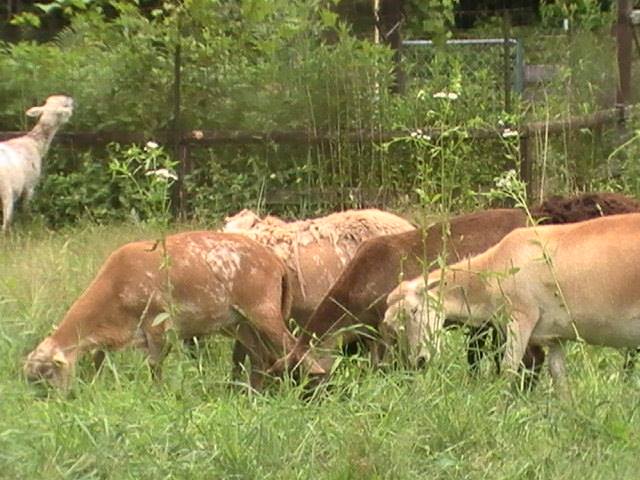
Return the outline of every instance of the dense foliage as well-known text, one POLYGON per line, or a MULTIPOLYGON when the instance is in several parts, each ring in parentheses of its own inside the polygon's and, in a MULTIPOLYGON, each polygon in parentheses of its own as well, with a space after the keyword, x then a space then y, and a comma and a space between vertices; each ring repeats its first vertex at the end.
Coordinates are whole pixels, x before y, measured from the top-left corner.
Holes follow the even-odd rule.
MULTIPOLYGON (((615 76, 611 41, 602 28, 612 16, 598 12, 595 0, 580 0, 578 7, 543 6, 541 14, 551 38, 525 28, 511 31, 523 41, 526 62, 557 65, 553 78, 522 96, 512 91, 510 104, 505 104, 505 87, 511 89, 518 66, 515 47, 509 49, 506 65, 503 46, 459 47, 407 47, 402 66, 409 80, 405 94, 391 95, 393 63, 391 51, 341 20, 333 1, 244 0, 190 0, 179 3, 145 3, 142 7, 127 1, 64 2, 44 15, 63 11, 69 23, 53 40, 42 43, 30 41, 0 44, 0 129, 11 130, 28 128, 22 112, 52 92, 65 92, 75 97, 78 107, 67 130, 143 132, 150 140, 162 141, 172 137, 174 130, 299 131, 301 144, 220 145, 210 149, 192 148, 189 152, 193 170, 185 179, 189 214, 211 218, 248 205, 305 215, 325 209, 371 203, 407 202, 437 206, 463 208, 483 202, 480 195, 505 168, 517 168, 520 157, 517 141, 502 135, 527 119, 549 120, 610 106, 615 76), (571 35, 558 34, 561 16, 567 14, 577 26, 571 35), (474 128, 492 128, 496 135, 479 141, 470 139, 474 128), (304 139, 317 133, 330 133, 331 141, 308 145, 304 139), (176 119, 176 60, 180 66, 179 115, 176 119), (390 131, 400 132, 392 142, 377 140, 390 131), (421 135, 430 128, 441 129, 446 135, 421 135), (558 41, 569 42, 569 48, 557 49, 558 41)), ((34 209, 51 225, 70 224, 87 215, 97 222, 130 217, 133 200, 125 199, 109 170, 115 147, 87 149, 58 147, 52 152, 34 209)), ((538 138, 538 158, 544 158, 537 181, 547 190, 559 191, 613 184, 606 176, 589 183, 561 171, 575 151, 578 164, 600 162, 610 143, 565 137, 559 141, 538 138), (561 176, 547 173, 557 163, 561 176)), ((445 39, 449 32, 454 2, 411 3, 404 37, 445 39)), ((475 28, 473 36, 501 36, 502 26, 493 18, 475 28)), ((171 145, 164 145, 167 153, 174 155, 171 145)))

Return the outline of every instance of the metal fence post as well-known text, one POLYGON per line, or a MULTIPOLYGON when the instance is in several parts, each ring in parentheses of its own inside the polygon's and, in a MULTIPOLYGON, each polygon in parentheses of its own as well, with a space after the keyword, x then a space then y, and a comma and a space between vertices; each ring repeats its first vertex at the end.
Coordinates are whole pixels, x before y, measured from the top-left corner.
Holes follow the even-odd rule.
POLYGON ((511 75, 510 43, 509 32, 510 34, 510 15, 508 10, 504 10, 502 18, 503 48, 503 62, 504 92, 504 108, 505 112, 511 112, 511 89, 512 88, 511 75))
POLYGON ((521 94, 524 92, 524 51, 522 41, 519 37, 516 41, 515 48, 516 50, 514 64, 514 71, 513 88, 516 93, 521 94))

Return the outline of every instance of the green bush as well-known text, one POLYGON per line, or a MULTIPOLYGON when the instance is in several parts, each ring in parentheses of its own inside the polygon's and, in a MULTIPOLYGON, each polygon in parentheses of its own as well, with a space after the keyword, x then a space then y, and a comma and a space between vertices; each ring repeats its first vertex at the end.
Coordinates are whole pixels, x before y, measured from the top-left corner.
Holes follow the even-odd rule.
MULTIPOLYGON (((542 52, 524 45, 530 61, 560 64, 560 75, 530 101, 514 96, 512 112, 504 113, 500 51, 437 48, 421 51, 422 59, 405 55, 403 66, 411 79, 403 95, 389 94, 393 67, 391 50, 354 35, 321 0, 294 2, 283 0, 254 0, 247 2, 192 0, 176 5, 168 3, 151 10, 141 10, 129 2, 110 2, 109 16, 93 1, 81 10, 69 9, 69 25, 49 43, 22 42, 0 45, 0 129, 27 128, 22 111, 55 91, 74 96, 78 106, 66 131, 116 131, 143 132, 151 138, 164 138, 174 128, 174 64, 179 46, 181 89, 179 127, 183 130, 299 131, 302 138, 328 132, 333 139, 320 144, 279 145, 268 143, 189 150, 194 169, 185 180, 191 215, 212 219, 241 207, 267 207, 283 213, 309 214, 329 209, 362 205, 373 195, 373 203, 399 199, 410 204, 459 208, 472 207, 503 170, 518 167, 518 143, 503 142, 502 131, 526 120, 562 118, 570 114, 590 112, 607 104, 610 79, 598 66, 611 59, 607 42, 600 41, 601 32, 587 29, 571 36, 568 50, 558 48, 559 39, 541 40, 542 52), (448 132, 448 137, 416 142, 412 134, 432 128, 448 132), (496 129, 495 138, 472 142, 467 132, 479 127, 496 129), (400 131, 398 140, 384 146, 381 137, 388 131, 400 131), (458 95, 455 100, 443 101, 437 93, 458 95), (284 189, 290 191, 289 200, 282 199, 284 189)), ((88 216, 98 222, 130 218, 132 209, 145 220, 140 195, 123 187, 105 168, 124 152, 95 149, 90 152, 51 155, 35 208, 54 227, 88 216)), ((575 163, 578 171, 588 171, 590 163, 577 157, 596 159, 603 149, 587 144, 560 150, 565 165, 575 163)), ((560 168, 550 180, 554 190, 573 189, 576 184, 560 168)), ((547 141, 539 158, 552 159, 555 146, 547 141)), ((446 8, 437 15, 447 19, 446 8)))
POLYGON ((99 223, 128 220, 166 226, 171 214, 171 188, 177 178, 175 174, 175 162, 168 156, 163 148, 151 143, 144 147, 133 145, 124 147, 113 143, 104 151, 86 152, 75 158, 61 151, 55 152, 51 162, 45 167, 46 172, 36 195, 32 209, 34 213, 43 217, 48 225, 55 228, 87 220, 99 223))
POLYGON ((56 228, 88 219, 97 223, 106 223, 112 221, 119 221, 124 219, 123 211, 118 208, 117 198, 113 193, 113 185, 111 181, 111 174, 107 168, 104 159, 96 158, 93 152, 86 152, 80 155, 78 160, 72 168, 64 163, 66 156, 56 153, 45 168, 45 174, 38 188, 33 202, 32 211, 36 214, 40 214, 49 226, 56 228))

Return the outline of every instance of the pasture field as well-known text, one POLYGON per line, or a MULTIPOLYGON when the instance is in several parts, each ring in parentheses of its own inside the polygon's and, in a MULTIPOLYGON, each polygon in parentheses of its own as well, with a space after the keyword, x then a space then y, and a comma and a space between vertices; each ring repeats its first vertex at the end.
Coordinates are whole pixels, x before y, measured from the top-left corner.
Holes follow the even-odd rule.
POLYGON ((124 242, 158 236, 158 232, 133 226, 77 227, 54 233, 18 228, 0 243, 0 478, 17 479, 42 478, 122 479, 169 478, 210 479, 400 479, 407 478, 456 479, 569 479, 638 478, 640 463, 640 370, 625 378, 621 371, 622 357, 618 352, 579 345, 572 346, 568 356, 570 378, 576 404, 564 404, 553 395, 547 372, 533 393, 518 393, 494 375, 490 361, 485 359, 481 374, 475 380, 467 374, 463 338, 459 331, 448 334, 444 352, 425 372, 372 370, 364 358, 343 359, 329 389, 309 400, 302 400, 300 388, 283 381, 264 394, 251 394, 229 381, 230 340, 220 337, 210 339, 195 360, 184 353, 177 342, 166 361, 163 383, 153 384, 140 353, 129 351, 109 354, 102 372, 96 376, 89 361, 80 362, 74 389, 67 399, 54 394, 45 397, 23 379, 20 366, 27 352, 46 335, 88 283, 110 251, 124 242))

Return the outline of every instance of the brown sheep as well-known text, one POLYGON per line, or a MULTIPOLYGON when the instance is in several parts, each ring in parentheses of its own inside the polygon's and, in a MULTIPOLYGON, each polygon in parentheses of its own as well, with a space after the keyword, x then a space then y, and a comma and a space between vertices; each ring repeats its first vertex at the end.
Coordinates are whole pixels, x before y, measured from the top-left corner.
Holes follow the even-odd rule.
MULTIPOLYGON (((412 278, 439 266, 435 263, 440 255, 445 263, 480 253, 495 244, 505 235, 515 228, 526 226, 527 218, 523 211, 512 209, 498 209, 473 213, 452 218, 449 223, 438 223, 423 231, 419 230, 376 238, 363 243, 352 260, 310 317, 289 356, 276 363, 271 371, 279 372, 287 366, 297 365, 309 351, 313 337, 323 338, 322 347, 331 348, 337 340, 332 334, 341 329, 363 324, 376 330, 383 318, 386 308, 385 299, 403 278, 412 278)), ((558 196, 534 209, 531 214, 542 222, 552 222, 570 218, 577 221, 597 216, 640 211, 639 202, 619 194, 604 193, 600 194, 588 194, 562 200, 558 196)), ((468 359, 473 372, 477 370, 478 362, 481 358, 487 331, 471 331, 468 359)), ((525 361, 530 369, 540 365, 544 360, 544 351, 534 347, 527 354, 525 361)))
POLYGON ((285 324, 291 306, 291 292, 287 271, 281 260, 265 247, 241 235, 200 231, 170 235, 162 242, 140 241, 124 245, 110 255, 88 288, 73 304, 53 333, 42 341, 28 356, 23 370, 29 380, 44 380, 55 387, 68 388, 77 359, 88 350, 118 349, 131 345, 142 348, 147 354, 152 371, 157 375, 165 353, 164 336, 166 330, 172 326, 182 338, 207 335, 218 332, 233 336, 251 352, 253 370, 250 381, 254 387, 260 387, 261 371, 292 346, 293 338, 285 324))
MULTIPOLYGON (((419 230, 381 237, 363 243, 350 263, 304 326, 294 348, 288 356, 275 364, 271 371, 278 373, 286 368, 298 365, 309 352, 313 338, 323 338, 322 348, 332 348, 339 338, 331 333, 361 324, 376 330, 383 318, 386 309, 385 298, 404 277, 412 278, 437 266, 437 259, 442 253, 452 255, 457 259, 481 252, 498 241, 507 233, 526 224, 526 213, 517 209, 498 209, 473 213, 452 218, 449 223, 438 223, 424 230, 419 230)), ((344 343, 349 343, 357 333, 352 330, 345 334, 344 343)))
POLYGON ((540 226, 516 229, 493 247, 481 254, 432 272, 426 280, 423 276, 402 284, 388 296, 389 309, 381 329, 387 332, 398 332, 399 311, 405 312, 405 331, 415 354, 429 358, 438 351, 439 333, 446 320, 479 326, 495 320, 495 312, 503 311, 508 315, 506 348, 503 363, 503 371, 514 375, 518 370, 527 346, 549 347, 549 369, 555 386, 563 396, 569 396, 562 344, 567 340, 581 339, 587 343, 620 348, 637 348, 640 344, 640 304, 637 299, 640 280, 640 214, 610 216, 573 224, 540 226), (429 308, 432 301, 439 307, 429 308))
POLYGON ((572 223, 615 214, 640 212, 640 202, 633 198, 616 193, 606 192, 588 193, 569 198, 558 196, 553 196, 543 201, 541 205, 532 210, 532 215, 540 220, 541 224, 557 224, 572 223))

